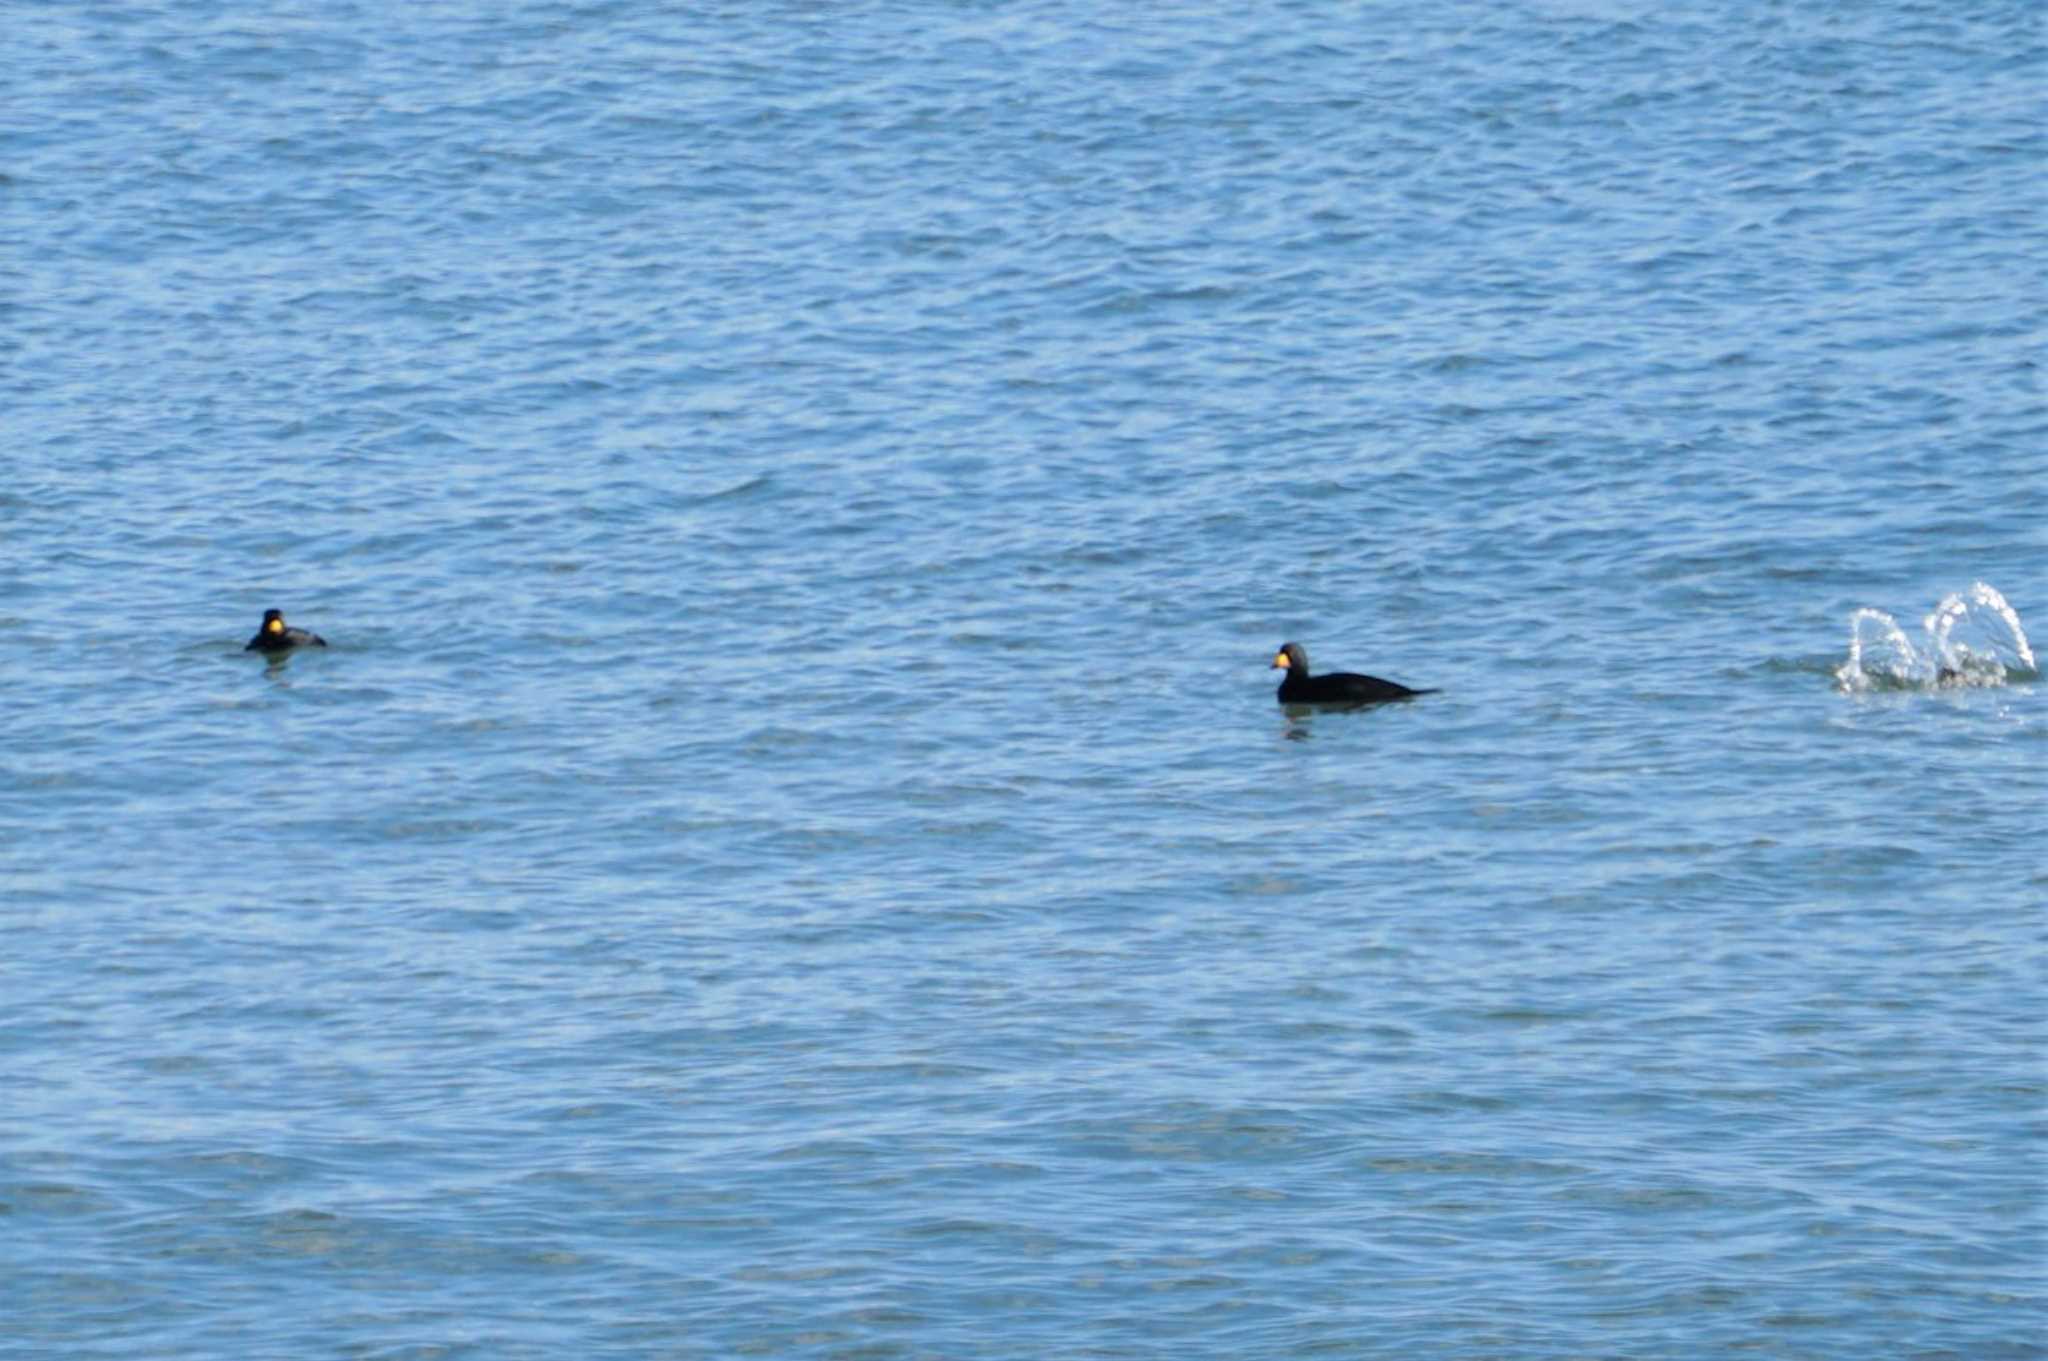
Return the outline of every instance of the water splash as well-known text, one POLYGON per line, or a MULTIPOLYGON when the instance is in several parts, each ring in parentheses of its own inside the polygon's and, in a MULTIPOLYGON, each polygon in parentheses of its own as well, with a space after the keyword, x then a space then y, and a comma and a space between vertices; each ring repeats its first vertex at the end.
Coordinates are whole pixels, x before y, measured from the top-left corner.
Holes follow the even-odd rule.
POLYGON ((1834 673, 1843 691, 1858 692, 1874 689, 1922 689, 2001 685, 2013 678, 2031 678, 2039 668, 2017 613, 1996 588, 1978 581, 1965 592, 1948 594, 1922 622, 1922 637, 1917 643, 1888 613, 1870 607, 1859 608, 1851 616, 1849 655, 1834 673))

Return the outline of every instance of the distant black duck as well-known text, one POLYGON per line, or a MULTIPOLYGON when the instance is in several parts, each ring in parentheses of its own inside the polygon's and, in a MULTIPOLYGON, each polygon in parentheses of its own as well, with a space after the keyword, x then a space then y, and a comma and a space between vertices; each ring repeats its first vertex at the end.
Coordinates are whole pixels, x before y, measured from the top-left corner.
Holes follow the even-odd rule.
POLYGON ((265 610, 261 626, 245 647, 244 651, 256 651, 271 655, 283 654, 300 647, 311 646, 326 647, 328 643, 323 638, 305 629, 287 626, 281 611, 277 609, 265 610))
POLYGON ((1343 672, 1312 675, 1306 650, 1299 643, 1287 642, 1278 650, 1271 667, 1285 671, 1277 692, 1279 703, 1293 705, 1332 705, 1355 706, 1393 701, 1436 692, 1432 689, 1414 689, 1398 683, 1362 674, 1343 672))

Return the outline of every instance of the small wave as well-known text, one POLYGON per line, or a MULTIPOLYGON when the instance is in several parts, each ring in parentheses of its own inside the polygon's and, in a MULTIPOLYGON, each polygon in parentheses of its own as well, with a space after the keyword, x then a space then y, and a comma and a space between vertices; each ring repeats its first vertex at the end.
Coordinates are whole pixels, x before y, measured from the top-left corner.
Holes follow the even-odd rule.
POLYGON ((1859 608, 1851 614, 1849 652, 1834 672, 1839 689, 1851 693, 1875 690, 1964 688, 2004 685, 2013 680, 2031 680, 2038 676, 2038 665, 2016 610, 1989 584, 1979 581, 1964 592, 1949 593, 1923 620, 1920 637, 1912 637, 1890 614, 1872 607, 1859 608))
POLYGON ((701 494, 695 499, 698 505, 734 499, 750 497, 769 490, 775 486, 773 474, 763 473, 749 477, 738 483, 701 494))

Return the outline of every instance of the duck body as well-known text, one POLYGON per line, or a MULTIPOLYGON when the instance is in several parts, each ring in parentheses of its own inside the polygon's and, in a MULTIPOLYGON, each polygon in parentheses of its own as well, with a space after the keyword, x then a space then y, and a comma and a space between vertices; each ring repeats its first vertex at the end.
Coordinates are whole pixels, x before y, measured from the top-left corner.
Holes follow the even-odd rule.
POLYGON ((245 647, 244 651, 255 651, 270 655, 279 655, 301 647, 312 646, 327 647, 325 639, 305 629, 287 626, 280 609, 265 610, 261 626, 245 647))
POLYGON ((1299 643, 1288 642, 1279 649, 1271 666, 1285 672, 1277 692, 1278 701, 1284 705, 1329 705, 1354 707, 1398 700, 1436 692, 1431 689, 1417 689, 1373 676, 1347 672, 1334 672, 1321 675, 1311 675, 1306 650, 1299 643))

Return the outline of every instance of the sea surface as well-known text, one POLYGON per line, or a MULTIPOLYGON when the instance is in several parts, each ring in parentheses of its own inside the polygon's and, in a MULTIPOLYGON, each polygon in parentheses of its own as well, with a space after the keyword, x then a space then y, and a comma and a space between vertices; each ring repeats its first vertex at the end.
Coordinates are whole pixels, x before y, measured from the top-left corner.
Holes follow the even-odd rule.
POLYGON ((287 2, 6 5, 0 133, 0 1358, 16 1359, 1045 1358, 1831 1359, 2048 1357, 2048 522, 2048 38, 2034 2, 1247 4, 287 2), (1439 693, 1356 712, 1284 710, 1270 662, 1282 645, 1439 693), (266 607, 328 642, 275 663, 243 649, 266 607))

